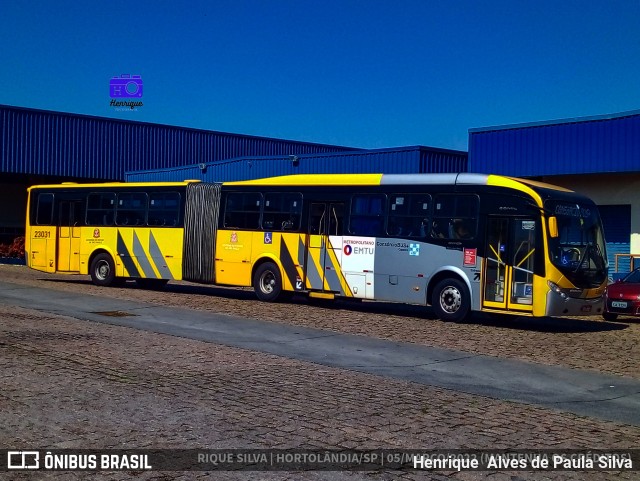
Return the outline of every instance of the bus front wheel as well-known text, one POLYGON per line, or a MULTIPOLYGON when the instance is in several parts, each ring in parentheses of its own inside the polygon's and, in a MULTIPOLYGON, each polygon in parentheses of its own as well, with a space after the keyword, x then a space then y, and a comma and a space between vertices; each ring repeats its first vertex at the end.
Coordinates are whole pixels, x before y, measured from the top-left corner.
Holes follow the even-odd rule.
POLYGON ((443 321, 460 322, 466 319, 470 311, 470 295, 467 287, 462 281, 455 279, 449 278, 441 281, 435 286, 432 297, 432 306, 437 317, 443 321))
POLYGON ((256 294, 259 300, 269 302, 274 302, 280 297, 282 290, 282 283, 280 271, 277 265, 271 262, 267 262, 260 265, 255 271, 253 279, 253 286, 256 294))
POLYGON ((99 253, 93 259, 90 268, 90 275, 94 284, 100 286, 109 286, 113 284, 115 279, 115 265, 111 255, 104 253, 99 253))

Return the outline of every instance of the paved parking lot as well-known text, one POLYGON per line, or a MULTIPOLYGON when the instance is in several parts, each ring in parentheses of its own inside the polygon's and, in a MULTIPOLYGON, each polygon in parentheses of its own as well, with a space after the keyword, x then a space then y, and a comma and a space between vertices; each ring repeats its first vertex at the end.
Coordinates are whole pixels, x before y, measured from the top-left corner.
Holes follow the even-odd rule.
MULTIPOLYGON (((0 419, 2 446, 51 448, 247 448, 278 447, 451 449, 455 448, 502 449, 626 449, 639 447, 640 428, 536 407, 308 363, 262 353, 132 329, 89 322, 22 308, 0 305, 0 361, 2 381, 0 419)), ((81 278, 49 276, 13 266, 0 266, 2 281, 187 307, 227 312, 254 318, 264 318, 393 339, 406 336, 408 341, 465 350, 463 335, 470 339, 467 351, 528 359, 549 364, 560 364, 638 377, 638 324, 571 319, 559 329, 549 320, 486 321, 481 319, 462 325, 441 323, 412 308, 402 308, 400 314, 389 314, 390 306, 313 306, 301 301, 288 306, 259 304, 248 292, 176 285, 165 294, 137 289, 96 289, 81 278), (528 347, 520 352, 511 343, 528 347), (224 290, 225 297, 210 296, 224 290)), ((637 473, 495 472, 426 474, 419 472, 190 473, 140 472, 136 473, 39 473, 37 478, 24 475, 10 479, 454 479, 458 480, 637 479, 637 473)))
POLYGON ((593 370, 636 378, 640 378, 640 319, 621 318, 615 323, 606 322, 597 316, 571 319, 563 318, 544 319, 506 316, 498 317, 477 316, 465 324, 445 323, 434 318, 428 308, 386 303, 319 302, 311 303, 301 297, 286 305, 257 303, 251 290, 210 287, 184 283, 170 283, 165 291, 151 291, 139 289, 132 283, 129 287, 104 289, 91 285, 88 276, 71 276, 46 274, 19 266, 0 265, 0 280, 73 292, 81 292, 130 300, 225 313, 248 318, 259 319, 394 340, 494 356, 527 360, 538 363, 593 370))

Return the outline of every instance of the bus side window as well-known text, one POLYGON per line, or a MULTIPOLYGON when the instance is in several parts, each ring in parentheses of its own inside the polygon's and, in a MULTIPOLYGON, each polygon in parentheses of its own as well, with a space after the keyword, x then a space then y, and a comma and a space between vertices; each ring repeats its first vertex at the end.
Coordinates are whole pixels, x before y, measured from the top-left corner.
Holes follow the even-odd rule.
POLYGON ((391 194, 389 197, 388 211, 387 234, 391 236, 395 236, 421 238, 426 237, 430 229, 429 214, 429 210, 431 203, 431 197, 427 194, 391 194))
POLYGON ((467 220, 461 219, 453 219, 449 226, 450 232, 449 237, 457 239, 467 239, 472 238, 474 234, 470 228, 470 224, 467 220))
POLYGON ((181 197, 179 192, 161 192, 159 193, 149 193, 148 221, 147 222, 149 226, 158 227, 177 227, 180 223, 180 203, 181 197))
POLYGON ((437 238, 448 238, 447 227, 442 224, 447 224, 441 220, 434 220, 432 226, 431 233, 432 237, 437 238))
POLYGON ((39 193, 38 198, 36 220, 36 225, 53 225, 53 217, 54 195, 50 193, 39 193))
POLYGON ((466 194, 440 194, 434 197, 434 217, 431 234, 433 238, 454 239, 470 239, 474 238, 476 234, 477 222, 479 207, 479 200, 476 195, 466 194))
POLYGON ((86 225, 103 226, 110 226, 114 224, 115 212, 115 201, 116 195, 112 192, 106 192, 102 193, 90 193, 87 198, 86 221, 86 225))
POLYGON ((236 193, 234 192, 227 195, 225 206, 224 227, 227 228, 252 229, 256 229, 260 228, 260 213, 262 202, 262 194, 258 193, 236 193))
POLYGON ((267 193, 264 197, 263 213, 262 220, 262 227, 264 230, 285 231, 296 231, 300 229, 300 225, 302 206, 302 193, 267 193))
POLYGON ((384 235, 384 220, 386 197, 384 194, 377 194, 373 195, 367 194, 355 195, 352 197, 349 225, 349 233, 354 235, 367 236, 379 236, 384 235))
POLYGON ((116 212, 116 224, 123 226, 135 226, 144 225, 146 222, 147 198, 147 194, 142 192, 137 192, 135 193, 119 193, 116 212))

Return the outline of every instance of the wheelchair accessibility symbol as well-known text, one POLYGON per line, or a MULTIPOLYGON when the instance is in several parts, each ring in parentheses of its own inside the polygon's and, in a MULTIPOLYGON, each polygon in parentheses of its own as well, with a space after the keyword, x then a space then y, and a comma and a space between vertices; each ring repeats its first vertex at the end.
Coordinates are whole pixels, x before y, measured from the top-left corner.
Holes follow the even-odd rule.
POLYGON ((270 232, 265 232, 264 235, 264 244, 272 244, 272 233, 270 232))

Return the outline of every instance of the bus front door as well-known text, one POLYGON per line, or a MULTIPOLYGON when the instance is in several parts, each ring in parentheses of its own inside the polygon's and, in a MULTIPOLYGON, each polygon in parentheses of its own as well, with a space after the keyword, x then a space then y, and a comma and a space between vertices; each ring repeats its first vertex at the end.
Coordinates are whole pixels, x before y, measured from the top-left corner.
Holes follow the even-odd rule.
POLYGON ((533 269, 536 240, 536 223, 533 218, 513 217, 491 217, 488 219, 485 251, 483 285, 483 306, 487 308, 526 312, 533 312, 533 269))
POLYGON ((309 224, 309 233, 307 237, 307 245, 304 268, 306 290, 332 292, 344 295, 340 263, 342 252, 342 242, 344 210, 344 203, 312 203, 310 207, 309 224))
POLYGON ((83 222, 83 203, 80 201, 61 201, 59 205, 58 247, 57 262, 57 270, 65 272, 80 272, 80 242, 81 228, 80 226, 83 222))

